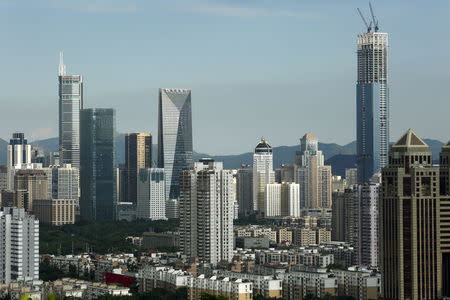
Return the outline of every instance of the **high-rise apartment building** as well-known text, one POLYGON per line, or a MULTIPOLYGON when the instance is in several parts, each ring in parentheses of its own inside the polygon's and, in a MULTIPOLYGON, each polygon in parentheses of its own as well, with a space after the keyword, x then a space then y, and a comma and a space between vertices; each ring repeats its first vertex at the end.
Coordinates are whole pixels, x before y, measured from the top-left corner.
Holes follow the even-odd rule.
POLYGON ((261 210, 266 217, 300 217, 299 187, 299 184, 293 183, 275 183, 266 185, 264 207, 262 207, 261 210))
POLYGON ((15 206, 20 208, 24 208, 26 211, 31 212, 33 208, 33 201, 36 199, 50 199, 49 195, 48 180, 48 174, 45 170, 41 169, 31 169, 23 170, 21 169, 16 171, 14 178, 15 196, 15 206))
POLYGON ((180 245, 184 253, 190 257, 198 257, 203 261, 210 263, 214 265, 221 261, 231 261, 233 253, 233 229, 234 201, 232 180, 233 180, 232 172, 228 170, 223 170, 222 163, 209 159, 203 159, 194 164, 194 169, 183 171, 181 177, 181 190, 179 206, 180 228, 180 245))
POLYGON ((359 183, 367 183, 374 174, 387 165, 389 141, 389 101, 388 78, 388 34, 384 33, 378 32, 378 25, 373 32, 370 27, 368 32, 363 34, 358 34, 357 45, 357 77, 356 92, 357 122, 357 166, 359 183))
POLYGON ((237 170, 236 179, 236 195, 238 206, 240 216, 250 215, 253 211, 253 170, 251 166, 247 164, 242 164, 240 169, 237 170))
POLYGON ((81 190, 80 207, 81 218, 84 220, 97 221, 108 221, 113 220, 115 208, 115 180, 114 176, 115 152, 115 113, 114 109, 97 108, 93 109, 85 109, 81 110, 81 155, 80 181, 81 190))
POLYGON ((27 278, 39 279, 39 222, 34 216, 30 215, 22 208, 15 208, 7 207, 0 211, 0 283, 4 284, 8 284, 14 281, 27 278))
POLYGON ((143 168, 151 168, 152 164, 152 135, 148 133, 130 133, 125 135, 125 184, 125 202, 137 203, 137 190, 139 170, 143 168))
POLYGON ((66 66, 64 65, 62 53, 60 53, 59 76, 58 75, 59 89, 59 140, 60 162, 63 164, 70 164, 76 168, 80 168, 80 110, 83 109, 83 80, 81 75, 66 75, 66 66))
POLYGON ((145 219, 158 220, 166 219, 166 209, 164 173, 164 169, 158 168, 141 168, 139 171, 137 190, 137 218, 145 219))
POLYGON ((450 298, 450 220, 449 216, 450 212, 450 140, 442 149, 440 156, 440 194, 441 198, 440 209, 440 235, 442 258, 442 280, 443 284, 442 289, 442 296, 445 297, 450 298))
POLYGON ((266 185, 275 183, 275 173, 273 169, 273 157, 272 148, 263 137, 260 141, 255 148, 253 158, 253 210, 255 211, 264 212, 265 203, 266 199, 265 194, 266 185))
POLYGON ((39 199, 35 199, 33 202, 33 213, 39 221, 39 222, 49 224, 55 226, 60 226, 70 224, 74 224, 76 215, 76 208, 78 204, 78 200, 72 199, 47 199, 43 200, 39 199))
POLYGON ((448 179, 445 175, 445 170, 448 170, 448 160, 445 166, 445 148, 441 157, 443 164, 442 168, 434 166, 430 149, 427 144, 416 135, 412 130, 408 130, 391 148, 388 167, 382 169, 382 179, 380 203, 380 256, 382 275, 382 299, 439 299, 445 296, 449 296, 450 283, 449 276, 450 268, 448 252, 450 248, 450 241, 448 235, 450 224, 448 216, 450 204, 450 197, 448 193, 448 179))
POLYGON ((0 165, 0 192, 3 190, 7 190, 8 188, 8 169, 6 165, 0 165))
POLYGON ((166 200, 179 198, 179 177, 182 170, 186 170, 192 168, 193 162, 192 122, 191 105, 191 91, 187 89, 159 89, 158 124, 158 167, 165 169, 166 200))
POLYGON ((347 187, 351 187, 356 184, 358 183, 357 168, 346 168, 345 171, 346 188, 347 187))
POLYGON ((314 209, 319 208, 331 208, 332 188, 332 181, 331 166, 324 165, 324 157, 322 153, 318 148, 318 139, 310 133, 306 133, 301 140, 301 151, 297 154, 295 163, 296 171, 296 183, 299 183, 300 187, 300 206, 302 209, 306 208, 310 208, 314 209))

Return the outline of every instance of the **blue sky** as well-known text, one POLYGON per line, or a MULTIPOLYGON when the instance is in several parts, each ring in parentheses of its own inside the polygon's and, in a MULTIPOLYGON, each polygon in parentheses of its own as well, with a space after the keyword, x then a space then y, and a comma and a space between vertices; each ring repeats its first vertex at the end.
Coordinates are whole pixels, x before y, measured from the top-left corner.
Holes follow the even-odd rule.
MULTIPOLYGON (((0 70, 1 92, 0 138, 8 139, 13 131, 24 131, 30 139, 52 137, 57 135, 57 71, 59 50, 64 52, 68 73, 84 75, 85 84, 85 107, 114 107, 117 111, 117 127, 120 132, 148 131, 157 137, 157 88, 162 87, 192 88, 194 150, 215 154, 250 152, 261 136, 265 136, 272 145, 294 145, 305 132, 313 132, 323 142, 347 143, 355 139, 355 121, 356 35, 365 30, 355 8, 360 6, 368 15, 368 1, 342 0, 110 0, 0 0, 0 70)), ((449 139, 450 85, 450 0, 418 1, 374 0, 373 4, 383 31, 390 33, 390 51, 391 139, 395 140, 411 126, 421 136, 445 141, 449 139)))

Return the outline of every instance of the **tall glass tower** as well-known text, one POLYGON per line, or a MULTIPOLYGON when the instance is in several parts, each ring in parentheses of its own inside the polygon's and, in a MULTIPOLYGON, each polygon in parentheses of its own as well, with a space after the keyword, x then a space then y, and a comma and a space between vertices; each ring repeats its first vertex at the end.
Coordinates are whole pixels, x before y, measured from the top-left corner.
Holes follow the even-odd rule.
POLYGON ((373 32, 371 27, 368 27, 368 32, 363 34, 358 34, 357 45, 357 75, 356 94, 357 116, 357 169, 359 183, 367 183, 374 173, 380 172, 381 168, 385 167, 387 164, 389 144, 389 105, 388 82, 388 33, 377 32, 379 26, 375 26, 373 32))
POLYGON ((158 168, 165 168, 166 200, 178 198, 180 190, 179 185, 179 177, 182 170, 189 169, 193 166, 192 120, 191 107, 191 91, 188 89, 159 89, 159 96, 158 121, 158 168))
POLYGON ((58 75, 59 87, 59 140, 60 162, 62 164, 72 164, 73 167, 80 168, 80 111, 83 107, 83 80, 81 75, 66 75, 66 67, 63 61, 63 54, 60 52, 59 77, 58 75))
POLYGON ((81 219, 89 221, 110 221, 114 219, 115 203, 115 175, 114 171, 115 157, 115 111, 112 109, 95 108, 97 109, 85 109, 81 110, 81 161, 80 178, 81 192, 80 207, 81 219))

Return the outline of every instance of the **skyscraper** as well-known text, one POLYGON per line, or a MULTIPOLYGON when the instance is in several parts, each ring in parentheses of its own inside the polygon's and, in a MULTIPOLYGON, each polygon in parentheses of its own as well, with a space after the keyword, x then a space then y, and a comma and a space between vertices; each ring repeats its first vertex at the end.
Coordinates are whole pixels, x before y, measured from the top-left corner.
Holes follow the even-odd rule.
POLYGON ((242 216, 249 215, 253 210, 253 190, 252 186, 253 180, 253 171, 252 167, 247 164, 242 164, 240 169, 237 170, 236 179, 236 196, 238 204, 239 211, 239 215, 242 216))
POLYGON ((364 183, 369 182, 370 178, 382 168, 387 165, 389 141, 389 101, 388 78, 388 34, 384 33, 378 32, 378 25, 374 25, 374 31, 370 26, 367 33, 358 35, 357 44, 357 77, 356 92, 357 122, 357 165, 358 183, 364 183))
POLYGON ((41 169, 31 169, 27 170, 17 170, 14 177, 15 196, 16 196, 15 202, 15 206, 20 208, 24 208, 26 211, 31 212, 33 208, 33 201, 37 199, 50 199, 49 191, 48 178, 48 174, 45 170, 41 169))
POLYGON ((450 140, 446 145, 442 147, 442 151, 440 155, 440 194, 441 198, 440 209, 440 227, 442 259, 442 280, 443 284, 442 291, 442 295, 450 299, 450 218, 448 217, 450 212, 450 140))
POLYGON ((380 200, 380 231, 381 252, 380 257, 382 273, 382 299, 440 299, 443 292, 449 289, 450 283, 443 275, 448 274, 450 265, 442 264, 442 252, 449 249, 448 228, 448 214, 450 202, 447 195, 440 195, 440 168, 434 166, 430 149, 427 144, 416 135, 412 130, 408 130, 391 148, 389 155, 389 165, 382 170, 382 188, 380 200))
POLYGON ((63 54, 60 52, 59 77, 58 75, 59 87, 59 140, 60 162, 63 164, 72 164, 73 167, 80 168, 80 111, 83 107, 83 80, 81 75, 66 75, 66 67, 63 61, 63 54))
POLYGON ((190 257, 198 257, 203 261, 216 265, 219 261, 231 261, 233 253, 233 217, 234 213, 233 176, 231 170, 223 170, 222 162, 215 162, 211 159, 203 159, 196 163, 193 170, 186 170, 182 172, 180 183, 181 189, 179 206, 180 226, 180 245, 184 253, 190 257))
POLYGON ((19 166, 19 167, 23 164, 31 164, 31 145, 27 144, 27 139, 25 139, 24 133, 14 133, 7 148, 7 167, 14 167, 19 166))
POLYGON ((306 133, 301 140, 301 151, 296 155, 295 169, 296 181, 300 186, 300 208, 331 208, 331 188, 332 184, 331 177, 331 166, 324 165, 324 157, 322 153, 318 148, 318 139, 310 133, 306 133))
POLYGON ((253 210, 256 211, 264 212, 265 203, 266 199, 265 194, 266 185, 275 183, 275 173, 273 169, 273 159, 272 148, 263 137, 260 141, 255 148, 253 158, 253 210))
POLYGON ((126 202, 137 203, 137 186, 139 170, 143 168, 151 168, 152 164, 152 136, 148 133, 130 133, 125 135, 125 172, 126 176, 125 183, 125 192, 126 202))
POLYGON ((164 184, 164 169, 158 168, 143 168, 139 170, 137 200, 137 218, 156 220, 161 220, 166 219, 165 182, 164 184))
POLYGON ((80 210, 82 220, 97 221, 109 221, 113 219, 115 206, 115 180, 114 176, 115 152, 115 111, 112 109, 106 109, 97 108, 93 109, 83 109, 81 112, 81 157, 80 180, 81 189, 80 210))
POLYGON ((158 168, 165 168, 166 200, 179 198, 179 178, 181 171, 192 167, 193 161, 192 123, 191 108, 191 91, 187 89, 159 89, 158 126, 158 168))
POLYGON ((8 284, 21 278, 29 277, 35 280, 39 279, 39 222, 34 216, 30 215, 22 208, 17 208, 5 207, 0 213, 0 283, 4 284, 8 284))

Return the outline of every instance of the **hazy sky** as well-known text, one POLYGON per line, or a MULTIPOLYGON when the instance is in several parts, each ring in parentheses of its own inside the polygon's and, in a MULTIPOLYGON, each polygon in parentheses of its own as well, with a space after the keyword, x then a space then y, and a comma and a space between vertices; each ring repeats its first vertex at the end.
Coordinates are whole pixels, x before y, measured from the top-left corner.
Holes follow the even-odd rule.
MULTIPOLYGON (((262 135, 273 145, 294 145, 305 132, 313 132, 323 142, 347 143, 355 139, 355 121, 356 35, 365 30, 355 8, 360 7, 368 13, 368 1, 325 0, 93 0, 0 0, 0 112, 0 137, 6 139, 15 131, 24 131, 31 140, 56 136, 58 117, 57 76, 59 51, 64 51, 68 73, 84 75, 85 107, 114 107, 117 111, 117 127, 119 132, 147 131, 157 137, 157 88, 162 87, 192 88, 194 150, 214 154, 238 153, 251 150, 262 135)), ((391 110, 391 140, 395 140, 411 126, 422 137, 450 140, 450 0, 416 1, 374 0, 374 7, 383 31, 389 32, 390 44, 389 70, 391 110)))

